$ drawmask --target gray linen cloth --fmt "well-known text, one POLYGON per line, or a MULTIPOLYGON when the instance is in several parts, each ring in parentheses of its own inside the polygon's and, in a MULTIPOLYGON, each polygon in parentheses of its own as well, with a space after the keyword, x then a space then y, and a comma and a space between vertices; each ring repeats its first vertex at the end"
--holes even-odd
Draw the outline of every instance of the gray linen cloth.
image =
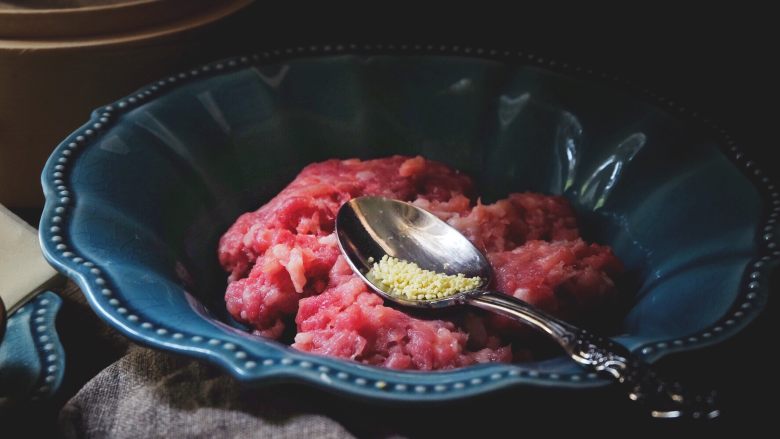
POLYGON ((255 437, 284 438, 338 438, 353 437, 343 426, 297 398, 298 392, 280 393, 281 388, 243 389, 241 384, 212 367, 193 361, 138 347, 131 347, 128 354, 101 372, 85 385, 64 407, 60 413, 60 428, 65 437, 100 437, 133 438, 172 437, 218 437, 222 438, 255 437))

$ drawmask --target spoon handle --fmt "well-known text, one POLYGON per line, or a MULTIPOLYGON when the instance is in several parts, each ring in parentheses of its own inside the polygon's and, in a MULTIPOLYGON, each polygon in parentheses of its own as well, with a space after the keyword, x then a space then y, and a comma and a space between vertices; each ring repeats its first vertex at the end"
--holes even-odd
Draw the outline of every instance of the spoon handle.
POLYGON ((517 319, 546 333, 556 340, 570 357, 579 364, 604 376, 612 378, 625 387, 629 393, 629 398, 648 407, 652 416, 658 418, 677 418, 710 419, 718 417, 720 413, 716 406, 714 391, 705 395, 696 395, 684 391, 679 384, 665 381, 658 376, 651 366, 620 345, 607 338, 601 337, 544 313, 527 303, 512 296, 496 292, 487 292, 468 296, 466 303, 479 308, 488 310, 517 319))

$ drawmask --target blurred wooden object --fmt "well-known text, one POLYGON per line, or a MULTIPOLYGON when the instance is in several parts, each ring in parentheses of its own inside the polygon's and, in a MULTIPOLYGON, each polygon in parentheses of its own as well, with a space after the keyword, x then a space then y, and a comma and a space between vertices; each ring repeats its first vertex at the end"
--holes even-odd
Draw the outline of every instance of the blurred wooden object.
POLYGON ((51 150, 70 132, 88 120, 90 110, 114 100, 153 80, 203 61, 204 52, 202 47, 204 39, 219 37, 209 33, 213 27, 208 26, 250 4, 253 0, 142 0, 106 1, 0 0, 0 202, 16 208, 41 206, 43 199, 39 181, 40 171, 51 150))

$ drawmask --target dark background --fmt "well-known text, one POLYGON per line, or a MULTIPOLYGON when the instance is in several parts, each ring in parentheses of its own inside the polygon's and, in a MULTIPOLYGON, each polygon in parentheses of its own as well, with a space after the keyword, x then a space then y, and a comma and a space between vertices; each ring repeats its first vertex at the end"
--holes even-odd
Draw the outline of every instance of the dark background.
MULTIPOLYGON (((377 11, 354 18, 334 20, 306 11, 307 20, 268 12, 263 5, 256 5, 221 26, 221 38, 204 42, 204 61, 263 49, 325 43, 442 44, 521 51, 627 78, 639 89, 649 89, 700 113, 728 131, 741 147, 779 182, 780 168, 774 158, 778 153, 776 91, 776 73, 773 69, 777 38, 768 22, 769 14, 755 14, 759 17, 742 21, 739 11, 728 11, 715 18, 703 10, 682 18, 677 11, 668 11, 663 18, 648 18, 643 10, 628 11, 621 17, 600 16, 598 21, 576 13, 563 17, 561 11, 547 14, 513 12, 486 18, 476 16, 454 21, 440 16, 423 19, 412 10, 394 14, 377 11)), ((540 429, 588 434, 645 434, 682 429, 700 429, 701 425, 650 422, 634 411, 626 397, 615 389, 569 392, 544 389, 516 389, 451 405, 411 407, 382 407, 356 402, 297 387, 278 387, 281 393, 299 392, 303 397, 321 404, 355 434, 362 436, 383 432, 424 437, 445 433, 457 437, 469 435, 518 436, 540 429), (390 431, 380 425, 393 425, 390 431)), ((716 346, 668 357, 658 363, 662 371, 687 383, 720 391, 723 415, 719 421, 703 428, 751 432, 771 423, 778 381, 773 352, 777 307, 772 298, 766 311, 741 334, 716 346)), ((112 359, 109 350, 92 354, 105 364, 112 359)), ((57 409, 47 409, 47 417, 53 421, 57 409)), ((770 285, 777 290, 777 271, 770 285)))

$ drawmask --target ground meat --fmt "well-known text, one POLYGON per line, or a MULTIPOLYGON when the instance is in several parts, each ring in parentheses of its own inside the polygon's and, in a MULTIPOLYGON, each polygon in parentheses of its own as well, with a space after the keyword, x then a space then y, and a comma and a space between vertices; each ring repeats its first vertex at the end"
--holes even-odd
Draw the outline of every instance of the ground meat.
POLYGON ((479 201, 473 207, 466 196, 456 196, 444 201, 431 200, 421 197, 415 200, 414 204, 430 211, 457 229, 473 242, 476 246, 486 253, 510 250, 529 240, 574 240, 579 236, 575 215, 568 202, 564 197, 550 196, 532 193, 515 193, 505 199, 486 205, 479 201))
MULTIPOLYGON (((548 242, 537 240, 529 241, 510 251, 489 253, 488 258, 494 270, 496 290, 512 295, 556 316, 569 320, 576 320, 582 316, 593 312, 595 307, 609 303, 616 291, 613 278, 623 271, 622 264, 613 254, 609 247, 592 244, 588 245, 580 238, 573 240, 548 242)), ((521 332, 527 328, 517 322, 498 315, 492 315, 489 319, 489 328, 504 334, 521 332)))
POLYGON ((440 163, 425 160, 421 157, 410 159, 399 155, 389 158, 365 161, 354 159, 341 161, 333 160, 312 164, 303 169, 296 179, 269 202, 256 211, 242 214, 220 240, 218 256, 221 263, 231 274, 229 280, 233 281, 245 276, 257 259, 278 239, 287 239, 282 234, 287 233, 323 236, 333 233, 335 215, 340 205, 354 197, 365 195, 375 195, 410 201, 419 196, 434 201, 447 201, 455 195, 471 194, 473 186, 470 178, 440 163))
MULTIPOLYGON (((509 338, 518 325, 492 317, 487 320, 472 312, 457 320, 423 320, 384 305, 350 269, 339 252, 333 228, 336 211, 345 201, 360 195, 378 195, 408 201, 429 210, 458 229, 487 254, 495 270, 497 288, 566 318, 597 307, 615 293, 613 278, 623 269, 607 247, 585 244, 579 237, 575 216, 565 198, 528 193, 515 194, 489 205, 473 200, 473 184, 468 177, 444 165, 418 157, 396 156, 377 160, 332 160, 307 166, 290 185, 257 211, 243 214, 221 239, 217 256, 229 274, 226 298, 228 312, 236 319, 252 326, 259 335, 277 339, 284 331, 285 322, 294 316, 297 327, 294 349, 339 357, 397 369, 435 370, 493 361, 512 361, 513 354, 509 338)), ((514 358, 525 357, 524 350, 515 348, 514 358)))
POLYGON ((368 290, 367 286, 355 275, 342 257, 335 265, 332 286, 320 295, 301 300, 296 319, 298 330, 293 347, 305 351, 346 358, 389 368, 427 370, 443 369, 490 361, 510 361, 511 349, 494 344, 493 348, 486 347, 475 351, 465 350, 468 334, 456 328, 453 323, 440 320, 422 320, 410 317, 398 310, 384 306, 381 298, 368 290))

